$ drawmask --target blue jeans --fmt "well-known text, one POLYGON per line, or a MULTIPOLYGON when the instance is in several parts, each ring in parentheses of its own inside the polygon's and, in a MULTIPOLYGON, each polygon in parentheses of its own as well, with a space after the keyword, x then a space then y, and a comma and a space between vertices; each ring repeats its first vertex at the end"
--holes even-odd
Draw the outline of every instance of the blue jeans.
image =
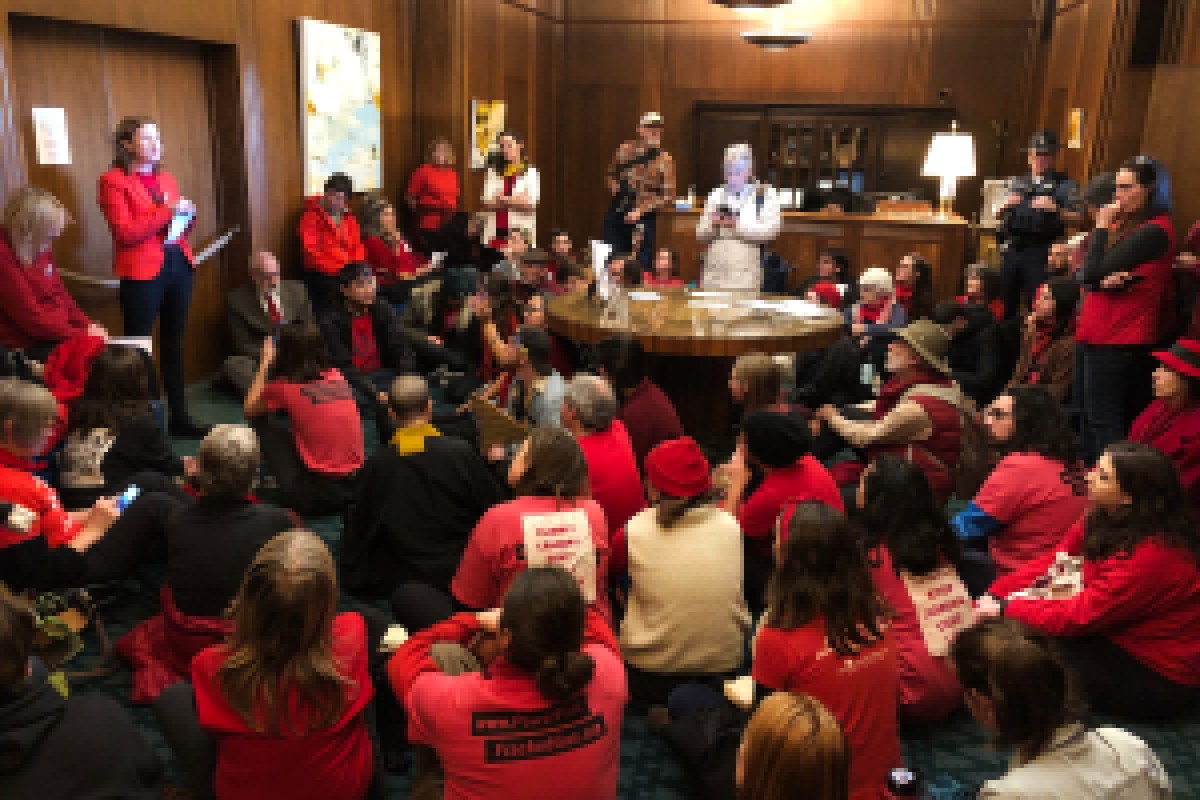
POLYGON ((1151 396, 1150 375, 1154 367, 1150 346, 1114 346, 1077 344, 1079 372, 1076 377, 1075 388, 1079 400, 1082 456, 1087 463, 1094 463, 1110 444, 1125 439, 1133 420, 1148 404, 1151 396))
POLYGON ((157 319, 159 332, 157 348, 161 373, 171 417, 181 418, 187 416, 183 359, 183 338, 188 316, 193 283, 193 269, 177 245, 164 248, 164 262, 158 274, 153 278, 146 280, 122 279, 120 283, 119 300, 123 321, 124 336, 151 336, 157 319))

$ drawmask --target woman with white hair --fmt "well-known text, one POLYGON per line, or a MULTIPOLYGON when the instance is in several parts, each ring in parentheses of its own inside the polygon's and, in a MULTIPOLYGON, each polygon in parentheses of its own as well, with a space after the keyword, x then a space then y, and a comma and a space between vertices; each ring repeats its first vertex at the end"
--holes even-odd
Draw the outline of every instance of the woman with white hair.
POLYGON ((895 299, 895 285, 891 274, 885 268, 873 267, 864 271, 859 278, 859 301, 845 311, 845 321, 850 334, 864 352, 867 359, 880 371, 886 356, 887 338, 892 332, 905 326, 908 321, 904 306, 895 299))
POLYGON ((27 187, 12 193, 0 219, 0 284, 5 288, 0 294, 0 344, 7 348, 25 350, 32 359, 43 361, 57 343, 86 333, 106 339, 107 332, 83 313, 65 288, 54 263, 52 245, 72 219, 66 209, 50 192, 34 187, 27 187))
POLYGON ((133 666, 133 701, 151 703, 166 686, 189 677, 191 660, 201 649, 222 642, 230 629, 224 615, 260 548, 281 532, 297 527, 298 520, 281 508, 253 501, 250 496, 262 459, 257 434, 247 425, 216 425, 198 446, 194 482, 201 495, 196 500, 161 491, 144 492, 136 507, 136 520, 116 530, 112 541, 89 556, 90 575, 102 580, 127 574, 140 562, 161 559, 165 550, 166 578, 160 590, 161 613, 136 627, 117 642, 117 652, 133 666))
POLYGON ((778 194, 773 187, 753 180, 753 154, 749 144, 741 143, 726 147, 723 161, 725 182, 710 193, 696 230, 697 239, 709 245, 703 257, 704 263, 701 282, 702 288, 759 291, 763 282, 762 247, 776 237, 781 227, 781 212, 778 194))

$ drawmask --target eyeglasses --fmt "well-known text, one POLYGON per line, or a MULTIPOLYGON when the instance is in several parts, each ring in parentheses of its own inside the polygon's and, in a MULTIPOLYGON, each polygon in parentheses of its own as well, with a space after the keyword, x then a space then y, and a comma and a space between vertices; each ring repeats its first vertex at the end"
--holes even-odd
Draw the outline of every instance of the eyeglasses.
POLYGON ((1115 183, 1113 187, 1117 190, 1126 190, 1138 188, 1139 184, 1135 183, 1115 183))
POLYGON ((983 415, 985 418, 998 419, 1003 419, 1010 418, 1014 415, 1012 411, 992 407, 988 407, 983 410, 983 415))

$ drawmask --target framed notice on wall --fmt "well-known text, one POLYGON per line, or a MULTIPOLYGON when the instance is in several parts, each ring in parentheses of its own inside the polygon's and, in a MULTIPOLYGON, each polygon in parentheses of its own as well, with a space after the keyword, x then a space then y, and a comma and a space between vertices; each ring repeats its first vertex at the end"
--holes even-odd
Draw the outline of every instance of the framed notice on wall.
POLYGON ((1085 119, 1085 111, 1081 108, 1074 108, 1070 110, 1068 118, 1067 143, 1067 147, 1071 149, 1081 149, 1085 119))
POLYGON ((504 129, 506 113, 506 104, 500 101, 481 101, 472 97, 470 111, 471 128, 470 151, 470 169, 481 170, 486 168, 489 154, 495 148, 499 134, 504 129))
POLYGON ((338 171, 350 175, 357 192, 382 189, 382 156, 380 34, 302 17, 298 22, 299 34, 301 114, 305 188, 308 195, 320 194, 327 176, 338 171))

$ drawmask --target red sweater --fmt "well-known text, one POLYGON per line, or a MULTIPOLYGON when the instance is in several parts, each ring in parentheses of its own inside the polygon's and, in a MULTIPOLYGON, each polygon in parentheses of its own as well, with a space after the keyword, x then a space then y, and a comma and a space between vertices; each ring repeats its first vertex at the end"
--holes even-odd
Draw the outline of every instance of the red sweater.
POLYGON ((80 527, 63 508, 54 489, 32 473, 33 464, 15 456, 6 449, 0 448, 0 501, 21 506, 33 512, 35 520, 29 532, 23 533, 10 529, 6 526, 0 527, 0 547, 6 547, 37 536, 43 537, 52 548, 66 545, 76 536, 80 527))
POLYGON ((1200 512, 1200 405, 1191 404, 1181 409, 1173 410, 1162 401, 1156 399, 1134 420, 1128 439, 1132 441, 1151 445, 1172 460, 1178 469, 1181 481, 1194 512, 1200 512))
MULTIPOLYGON (((1081 592, 1067 599, 1011 599, 1004 614, 1054 636, 1103 635, 1139 661, 1175 683, 1200 688, 1200 568, 1191 554, 1148 538, 1126 555, 1118 554, 1100 561, 1083 561, 1081 592)), ((999 599, 1028 587, 1046 572, 1055 556, 1051 554, 994 582, 988 592, 999 599)), ((1056 551, 1081 555, 1086 519, 1073 526, 1056 551)))
POLYGON ((646 506, 642 483, 630 438, 621 420, 615 420, 607 430, 580 436, 578 442, 587 462, 589 480, 593 497, 603 510, 610 530, 621 528, 637 513, 646 506))
POLYGON ((661 389, 645 377, 627 398, 618 415, 626 428, 639 466, 643 464, 645 458, 654 447, 663 442, 684 436, 684 430, 674 405, 661 389))
POLYGON ((413 250, 401 237, 399 251, 391 247, 380 237, 372 236, 365 239, 364 246, 367 261, 371 266, 378 280, 383 283, 392 283, 401 278, 413 278, 417 269, 424 263, 420 255, 413 250))
POLYGON ((334 277, 348 262, 366 261, 366 252, 361 241, 358 224, 352 213, 346 212, 336 224, 322 205, 322 196, 316 196, 307 198, 307 203, 298 225, 298 234, 302 244, 304 268, 309 271, 334 277))
MULTIPOLYGON (((335 797, 353 800, 364 798, 373 775, 373 752, 363 713, 374 692, 368 673, 368 656, 365 623, 357 613, 340 613, 333 622, 332 653, 336 666, 345 679, 345 707, 341 717, 328 728, 301 734, 270 735, 253 732, 229 705, 217 684, 217 674, 226 657, 224 646, 205 649, 194 658, 191 669, 199 724, 216 737, 217 761, 214 783, 217 796, 225 800, 261 800, 265 798, 286 798, 290 800, 324 800, 335 797)), ((296 694, 288 692, 286 700, 291 719, 306 720, 311 710, 302 707, 296 694)))
POLYGON ((1077 324, 1076 343, 1091 345, 1152 345, 1161 342, 1170 318, 1169 300, 1173 282, 1173 264, 1175 256, 1175 232, 1169 216, 1163 215, 1150 220, 1145 224, 1158 226, 1168 233, 1171 245, 1161 258, 1141 264, 1132 272, 1143 279, 1120 290, 1091 290, 1084 295, 1077 324))
POLYGON ((55 267, 52 253, 48 250, 36 256, 33 264, 26 266, 18 259, 7 232, 0 227, 0 304, 0 345, 14 349, 22 349, 41 342, 59 342, 85 332, 91 321, 79 308, 65 287, 55 267))
POLYGON ((422 231, 437 230, 446 224, 458 208, 460 192, 459 175, 453 167, 441 167, 427 163, 421 165, 413 172, 405 194, 415 201, 418 226, 422 231))

